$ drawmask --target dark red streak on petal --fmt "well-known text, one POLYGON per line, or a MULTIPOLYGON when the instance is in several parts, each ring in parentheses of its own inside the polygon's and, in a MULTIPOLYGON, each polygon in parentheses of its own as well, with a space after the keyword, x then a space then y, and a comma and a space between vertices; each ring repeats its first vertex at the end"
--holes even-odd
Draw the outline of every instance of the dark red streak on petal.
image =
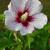
POLYGON ((21 17, 23 13, 22 12, 18 12, 18 17, 21 17))
POLYGON ((16 22, 21 23, 21 21, 19 17, 16 17, 16 22))
POLYGON ((27 22, 29 21, 23 21, 21 22, 23 26, 27 27, 29 23, 27 22))
POLYGON ((28 13, 29 13, 28 8, 26 11, 25 9, 23 13, 27 12, 28 13))
POLYGON ((21 24, 26 27, 30 24, 28 23, 31 22, 33 18, 31 17, 33 16, 29 16, 29 14, 28 10, 26 10, 22 13, 23 12, 19 12, 17 13, 18 17, 16 17, 16 22, 21 23, 23 23, 21 24), (24 14, 25 14, 26 11, 28 14, 27 19, 24 21, 21 20, 21 16, 24 14))
POLYGON ((31 22, 33 18, 31 17, 33 16, 28 16, 27 21, 31 22))

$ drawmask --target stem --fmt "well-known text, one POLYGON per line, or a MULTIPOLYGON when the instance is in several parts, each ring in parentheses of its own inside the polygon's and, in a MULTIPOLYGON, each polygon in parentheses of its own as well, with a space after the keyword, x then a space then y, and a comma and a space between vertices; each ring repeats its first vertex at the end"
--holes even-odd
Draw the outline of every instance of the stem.
POLYGON ((15 31, 14 33, 15 41, 17 41, 17 37, 15 31))
POLYGON ((29 50, 30 50, 30 44, 29 46, 29 50))

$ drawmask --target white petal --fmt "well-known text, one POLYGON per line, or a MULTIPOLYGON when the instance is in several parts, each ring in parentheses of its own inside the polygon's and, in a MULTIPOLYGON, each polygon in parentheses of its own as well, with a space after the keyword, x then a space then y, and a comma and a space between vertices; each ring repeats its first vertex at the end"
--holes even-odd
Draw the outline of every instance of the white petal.
POLYGON ((7 9, 4 13, 6 17, 5 18, 5 23, 6 27, 10 29, 10 30, 17 31, 21 28, 21 24, 16 23, 15 20, 15 15, 8 10, 7 9))
POLYGON ((11 0, 11 2, 13 6, 11 6, 16 8, 16 12, 17 10, 20 11, 24 11, 25 5, 27 1, 28 0, 11 0))
POLYGON ((42 5, 40 1, 38 0, 28 0, 27 4, 26 5, 26 9, 30 10, 29 11, 29 14, 30 16, 34 14, 39 13, 42 9, 42 5))
POLYGON ((14 22, 4 21, 7 23, 5 24, 9 30, 15 31, 19 31, 21 28, 21 24, 19 23, 14 22))
POLYGON ((35 18, 33 22, 34 27, 40 29, 44 27, 45 24, 46 26, 47 22, 47 16, 42 13, 41 13, 34 15, 35 18))
POLYGON ((8 6, 8 9, 9 11, 15 13, 13 14, 17 14, 17 9, 12 3, 11 1, 8 6))
POLYGON ((8 9, 11 10, 11 1, 8 6, 8 9))
POLYGON ((10 2, 8 6, 8 10, 13 16, 17 14, 16 9, 11 2, 10 2))
POLYGON ((34 31, 34 27, 31 25, 30 25, 27 27, 22 26, 22 29, 20 31, 21 35, 25 35, 29 33, 32 33, 34 31))
POLYGON ((16 15, 11 11, 7 10, 5 11, 4 12, 5 18, 10 21, 14 21, 16 16, 18 15, 16 15))

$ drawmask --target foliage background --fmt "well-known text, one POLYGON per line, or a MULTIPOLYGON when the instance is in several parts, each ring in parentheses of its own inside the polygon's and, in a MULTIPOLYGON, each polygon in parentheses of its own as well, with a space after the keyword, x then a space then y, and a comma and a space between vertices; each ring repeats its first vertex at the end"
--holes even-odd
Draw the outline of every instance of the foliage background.
POLYGON ((15 38, 13 33, 15 33, 11 31, 6 28, 4 24, 4 14, 3 13, 6 8, 7 10, 7 5, 9 4, 10 0, 0 0, 0 50, 5 50, 3 49, 8 50, 50 50, 50 0, 40 0, 42 3, 44 7, 43 8, 42 12, 44 12, 48 17, 48 23, 43 29, 39 30, 37 30, 30 35, 22 36, 19 34, 15 35, 17 36, 17 41, 15 38))

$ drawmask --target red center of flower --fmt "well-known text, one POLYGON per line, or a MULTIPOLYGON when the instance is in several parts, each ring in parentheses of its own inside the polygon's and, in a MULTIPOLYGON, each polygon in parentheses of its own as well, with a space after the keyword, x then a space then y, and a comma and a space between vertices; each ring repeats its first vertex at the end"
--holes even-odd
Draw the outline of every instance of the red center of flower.
POLYGON ((16 17, 16 22, 21 23, 22 23, 23 26, 27 27, 29 24, 29 22, 33 21, 32 20, 32 16, 29 16, 28 12, 24 11, 22 14, 22 12, 18 12, 18 17, 16 17))

